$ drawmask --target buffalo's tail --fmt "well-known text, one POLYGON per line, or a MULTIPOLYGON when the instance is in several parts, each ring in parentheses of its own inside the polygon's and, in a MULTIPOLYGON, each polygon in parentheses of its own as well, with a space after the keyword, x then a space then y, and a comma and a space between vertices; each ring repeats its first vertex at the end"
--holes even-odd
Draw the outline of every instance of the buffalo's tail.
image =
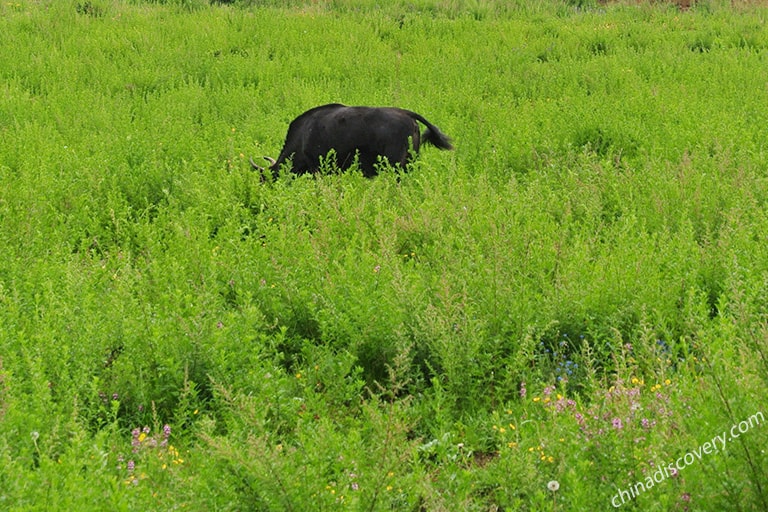
POLYGON ((448 150, 452 150, 453 148, 450 137, 445 134, 437 127, 428 121, 422 116, 413 112, 409 112, 409 115, 414 119, 420 122, 426 126, 426 130, 422 133, 422 141, 431 144, 440 149, 448 150))

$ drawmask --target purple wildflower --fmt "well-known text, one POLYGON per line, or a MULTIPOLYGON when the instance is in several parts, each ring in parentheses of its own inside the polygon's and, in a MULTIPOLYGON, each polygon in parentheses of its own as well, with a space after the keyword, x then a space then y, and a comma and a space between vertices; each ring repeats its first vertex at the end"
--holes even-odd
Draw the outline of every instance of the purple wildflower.
POLYGON ((136 453, 138 452, 141 445, 141 442, 139 438, 140 436, 140 432, 139 428, 136 428, 132 430, 132 439, 131 444, 133 448, 133 452, 136 453))
POLYGON ((612 420, 612 424, 615 429, 621 429, 623 428, 623 424, 620 418, 615 418, 612 420))

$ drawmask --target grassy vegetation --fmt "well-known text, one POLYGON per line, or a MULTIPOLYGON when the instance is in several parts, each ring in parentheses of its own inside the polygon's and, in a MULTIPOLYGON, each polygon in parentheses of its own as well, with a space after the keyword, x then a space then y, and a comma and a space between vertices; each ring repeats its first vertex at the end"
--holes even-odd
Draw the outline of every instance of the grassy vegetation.
POLYGON ((417 2, 243 2, 210 6, 206 1, 17 0, 0 4, 0 508, 4 510, 606 510, 768 510, 768 432, 764 424, 768 378, 768 89, 765 76, 768 9, 701 2, 686 12, 667 5, 422 0, 417 2), (332 102, 399 106, 419 112, 454 138, 455 152, 425 150, 407 174, 364 179, 359 172, 297 178, 284 174, 268 185, 249 169, 248 155, 278 155, 289 121, 311 106, 332 102), (692 462, 642 491, 636 485, 677 459, 692 462), (694 460, 684 456, 726 431, 728 443, 694 460))

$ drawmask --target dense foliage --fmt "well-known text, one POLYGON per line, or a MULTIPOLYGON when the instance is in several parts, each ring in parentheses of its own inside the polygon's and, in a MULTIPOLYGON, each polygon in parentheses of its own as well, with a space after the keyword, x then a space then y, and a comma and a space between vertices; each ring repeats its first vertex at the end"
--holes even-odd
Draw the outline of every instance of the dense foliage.
POLYGON ((768 160, 767 9, 702 2, 683 12, 667 4, 470 1, 239 1, 17 0, 0 4, 0 508, 4 510, 602 510, 613 506, 641 510, 768 510, 768 430, 764 427, 768 378, 768 160), (407 173, 388 170, 370 181, 355 171, 297 178, 284 173, 264 184, 248 165, 250 155, 278 155, 290 119, 312 106, 336 101, 349 104, 396 105, 420 112, 454 139, 454 153, 426 149, 407 173))

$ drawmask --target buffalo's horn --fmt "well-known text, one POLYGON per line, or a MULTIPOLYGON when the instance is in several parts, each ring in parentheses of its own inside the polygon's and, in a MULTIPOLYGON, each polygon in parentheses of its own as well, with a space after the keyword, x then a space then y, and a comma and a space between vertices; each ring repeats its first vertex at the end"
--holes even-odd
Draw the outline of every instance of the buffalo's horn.
POLYGON ((256 170, 261 171, 259 172, 263 172, 266 170, 262 167, 257 165, 254 161, 252 157, 249 157, 249 160, 252 167, 256 170))
POLYGON ((274 166, 276 164, 276 160, 268 156, 264 156, 263 158, 269 162, 271 166, 274 166))

